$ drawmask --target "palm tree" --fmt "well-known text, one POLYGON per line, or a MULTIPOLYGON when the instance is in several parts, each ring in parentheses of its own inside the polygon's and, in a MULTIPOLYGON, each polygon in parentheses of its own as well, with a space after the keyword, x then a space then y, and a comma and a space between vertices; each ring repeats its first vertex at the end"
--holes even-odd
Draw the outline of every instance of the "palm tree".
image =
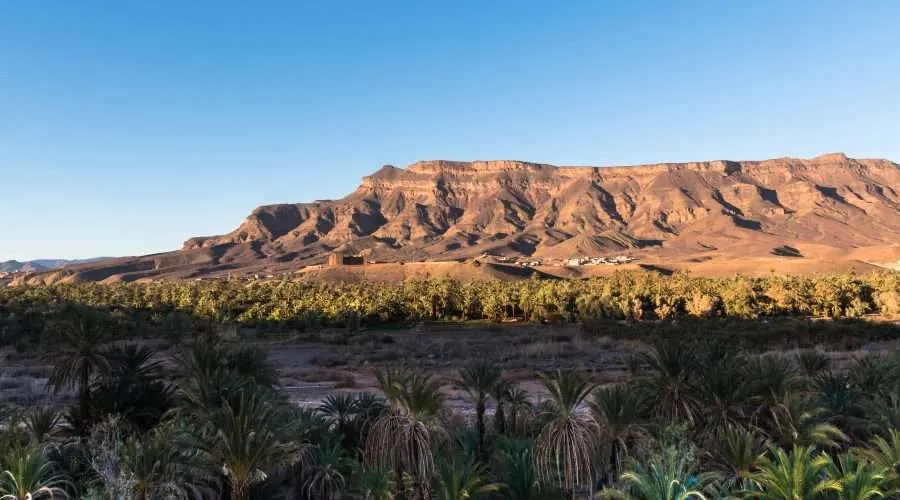
POLYGON ((534 451, 535 468, 542 477, 556 479, 569 496, 573 496, 576 486, 594 483, 595 465, 594 455, 598 438, 596 423, 590 415, 578 411, 596 386, 578 372, 559 370, 551 374, 539 374, 542 384, 549 393, 550 398, 548 408, 547 422, 536 439, 534 451))
POLYGON ((118 415, 142 431, 146 431, 158 424, 164 414, 172 405, 173 387, 162 378, 162 361, 154 359, 156 355, 149 347, 132 344, 123 346, 114 346, 104 351, 110 366, 106 372, 97 378, 91 389, 93 409, 95 416, 110 415, 118 415))
POLYGON ((355 430, 357 441, 357 446, 364 446, 370 430, 373 423, 387 411, 386 401, 381 397, 375 394, 368 392, 360 392, 355 395, 356 403, 356 412, 353 418, 352 424, 355 430))
POLYGON ((115 345, 105 350, 105 355, 110 365, 110 375, 133 381, 157 377, 163 369, 163 364, 161 360, 154 360, 155 352, 148 347, 135 344, 127 344, 123 346, 115 345))
POLYGON ((892 393, 889 397, 883 398, 868 399, 862 403, 869 429, 874 434, 886 434, 893 429, 900 429, 900 395, 892 393))
POLYGON ((226 401, 220 411, 213 412, 207 425, 195 431, 195 445, 202 458, 210 467, 219 468, 230 486, 230 499, 235 500, 245 500, 250 487, 267 479, 272 471, 286 468, 301 460, 301 450, 294 444, 282 441, 280 434, 283 418, 273 403, 258 395, 245 393, 240 396, 238 404, 234 406, 226 401))
POLYGON ((359 409, 359 401, 353 394, 345 393, 329 394, 319 406, 318 410, 325 418, 331 431, 337 433, 341 440, 341 444, 346 448, 350 449, 355 445, 356 441, 354 419, 359 409))
POLYGON ((817 404, 815 400, 805 396, 794 393, 789 393, 770 410, 766 425, 766 429, 772 438, 781 446, 789 446, 793 444, 808 445, 816 445, 822 447, 833 448, 837 447, 839 443, 848 439, 846 435, 837 427, 827 421, 825 409, 817 404))
POLYGON ((609 467, 607 482, 611 483, 620 475, 624 458, 633 444, 647 436, 642 417, 643 405, 638 393, 620 385, 604 388, 594 392, 592 398, 588 403, 592 415, 599 428, 599 441, 604 447, 608 447, 609 467))
POLYGON ((231 346, 212 340, 201 340, 188 349, 181 350, 174 358, 179 369, 179 377, 183 379, 202 378, 218 371, 227 370, 251 384, 261 388, 272 389, 278 387, 278 376, 276 370, 268 360, 266 353, 257 347, 249 346, 231 346))
POLYGON ((826 494, 833 486, 832 481, 824 479, 823 472, 829 461, 827 455, 817 455, 813 447, 803 447, 795 445, 789 454, 780 448, 773 448, 771 452, 773 456, 763 458, 753 480, 758 485, 759 489, 750 489, 745 491, 746 496, 765 500, 815 500, 824 499, 826 494))
POLYGON ((757 413, 765 413, 769 412, 789 395, 796 393, 802 388, 803 380, 797 373, 789 361, 779 356, 773 355, 764 355, 750 359, 745 368, 745 379, 750 381, 748 398, 757 403, 757 413))
POLYGON ((38 449, 32 449, 20 456, 12 459, 6 468, 0 474, 0 500, 36 500, 57 498, 68 499, 69 495, 67 491, 69 484, 64 475, 57 471, 54 463, 50 461, 38 449))
POLYGON ((534 415, 534 406, 531 401, 529 393, 526 390, 512 384, 506 396, 506 402, 509 407, 509 421, 512 427, 511 432, 512 436, 519 436, 528 431, 528 426, 529 419, 534 415))
POLYGON ((477 500, 485 497, 489 494, 500 490, 501 485, 490 481, 484 466, 473 457, 462 458, 455 457, 449 460, 443 460, 439 462, 436 472, 436 486, 434 490, 434 496, 436 500, 477 500))
POLYGON ((140 438, 132 438, 125 442, 122 452, 122 465, 133 480, 132 490, 136 500, 147 500, 155 498, 195 499, 211 496, 215 488, 199 479, 203 476, 200 465, 179 439, 173 428, 159 427, 140 438))
POLYGON ((497 433, 502 436, 506 434, 506 428, 507 420, 505 408, 507 404, 512 403, 514 386, 510 381, 500 378, 491 391, 491 396, 496 404, 494 416, 494 428, 497 433))
POLYGON ((59 332, 57 343, 61 348, 47 358, 54 365, 48 381, 55 394, 66 389, 76 389, 78 398, 78 416, 82 426, 87 425, 90 415, 90 385, 93 377, 97 374, 106 372, 110 367, 110 361, 102 347, 103 342, 107 340, 107 335, 100 322, 93 313, 78 313, 59 332))
POLYGON ((351 477, 354 483, 352 490, 361 496, 365 500, 394 500, 393 485, 390 479, 390 473, 388 470, 379 468, 371 468, 354 462, 355 466, 351 477))
POLYGON ((813 379, 813 385, 818 401, 824 408, 824 415, 828 421, 849 435, 855 437, 862 437, 867 431, 866 413, 861 399, 863 395, 858 392, 853 380, 849 375, 839 374, 831 372, 822 372, 813 379))
MULTIPOLYGON (((485 458, 485 424, 484 419, 487 400, 497 386, 501 379, 501 371, 496 363, 485 360, 479 360, 471 363, 461 369, 454 384, 457 389, 465 391, 471 403, 475 405, 476 417, 477 447, 477 456, 481 459, 485 458)), ((498 409, 500 403, 498 399, 498 409)))
POLYGON ((234 407, 240 405, 243 395, 254 392, 254 388, 250 381, 227 369, 218 368, 208 373, 193 375, 180 381, 176 399, 176 404, 171 412, 171 416, 202 425, 206 424, 226 403, 234 407))
POLYGON ((742 485, 746 487, 752 480, 754 471, 758 469, 769 447, 768 441, 754 429, 733 425, 729 425, 712 434, 708 440, 706 448, 710 457, 709 467, 721 475, 724 485, 729 488, 742 485))
POLYGON ((697 397, 695 374, 698 360, 695 350, 684 342, 669 341, 657 345, 649 352, 642 353, 637 357, 641 363, 647 366, 649 373, 640 381, 648 394, 650 404, 662 418, 672 421, 682 421, 692 425, 698 413, 700 403, 697 397))
POLYGON ((897 372, 895 364, 889 360, 882 357, 871 355, 855 358, 855 364, 850 371, 854 380, 855 384, 859 388, 861 392, 875 396, 889 396, 893 391, 896 385, 897 372))
POLYGON ((390 410, 373 423, 366 445, 366 453, 370 460, 378 466, 393 470, 399 483, 405 472, 415 481, 414 488, 419 496, 424 496, 428 488, 428 483, 434 467, 432 449, 438 440, 447 434, 439 419, 445 399, 438 381, 430 376, 405 370, 392 369, 377 373, 379 387, 388 397, 390 410))
POLYGON ((61 420, 60 414, 50 407, 34 408, 26 414, 24 418, 24 423, 30 435, 32 444, 36 446, 54 440, 59 433, 59 428, 61 420))
POLYGON ((692 464, 688 458, 669 450, 656 460, 644 465, 638 465, 622 474, 621 479, 626 486, 627 498, 634 500, 706 500, 701 490, 712 480, 712 476, 707 474, 694 475, 692 464))
POLYGON ((872 441, 868 447, 854 449, 855 454, 866 460, 875 466, 883 469, 893 488, 900 488, 900 430, 892 429, 883 436, 876 436, 872 441))
POLYGON ((503 486, 500 491, 500 496, 506 500, 545 500, 553 495, 540 479, 534 468, 534 460, 533 449, 529 441, 513 441, 506 443, 506 446, 495 455, 495 471, 503 486))
POLYGON ((349 462, 339 442, 317 446, 314 461, 302 484, 302 488, 308 499, 332 500, 340 498, 346 487, 346 480, 343 472, 348 466, 349 462))
POLYGON ((743 372, 743 363, 742 358, 732 356, 724 359, 709 360, 709 364, 700 365, 699 386, 698 390, 701 400, 701 414, 703 423, 701 429, 701 433, 707 435, 713 434, 725 428, 736 425, 746 420, 745 406, 747 406, 749 381, 743 372))
POLYGON ((883 498, 895 492, 888 490, 886 469, 863 462, 859 462, 851 454, 842 454, 835 460, 830 458, 825 466, 825 472, 829 478, 827 490, 831 492, 836 500, 869 500, 877 498, 883 498))
POLYGON ((393 407, 400 404, 405 386, 416 373, 407 367, 402 365, 390 365, 382 369, 376 371, 375 375, 378 387, 382 392, 387 400, 388 404, 393 407))
POLYGON ((221 362, 238 373, 253 380, 255 385, 268 388, 274 388, 279 386, 279 377, 277 371, 273 365, 269 362, 267 353, 261 347, 245 345, 227 346, 224 351, 226 356, 221 362))

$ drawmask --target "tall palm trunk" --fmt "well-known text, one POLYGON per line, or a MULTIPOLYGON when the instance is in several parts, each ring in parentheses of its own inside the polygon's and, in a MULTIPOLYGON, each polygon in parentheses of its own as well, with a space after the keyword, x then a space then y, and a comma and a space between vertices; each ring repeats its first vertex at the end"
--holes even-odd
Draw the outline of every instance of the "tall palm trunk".
POLYGON ((494 425, 496 430, 499 435, 506 435, 506 418, 504 408, 504 403, 502 399, 497 400, 497 407, 495 413, 495 418, 494 425))
POLYGON ((233 500, 246 500, 247 496, 247 489, 245 485, 232 482, 231 488, 230 499, 233 500))
POLYGON ((611 444, 610 459, 610 466, 609 473, 607 477, 606 481, 608 485, 614 484, 618 470, 618 459, 619 461, 618 445, 615 441, 611 444))
POLYGON ((402 454, 399 450, 396 452, 395 463, 395 480, 396 500, 406 500, 402 462, 402 454))
POLYGON ((485 436, 486 432, 485 427, 485 421, 484 419, 486 410, 485 405, 485 398, 478 398, 476 405, 476 421, 477 443, 477 455, 481 461, 486 458, 485 441, 485 436))
POLYGON ((86 434, 90 426, 88 421, 90 417, 90 374, 87 368, 81 370, 82 371, 79 382, 78 407, 78 412, 82 428, 86 434))

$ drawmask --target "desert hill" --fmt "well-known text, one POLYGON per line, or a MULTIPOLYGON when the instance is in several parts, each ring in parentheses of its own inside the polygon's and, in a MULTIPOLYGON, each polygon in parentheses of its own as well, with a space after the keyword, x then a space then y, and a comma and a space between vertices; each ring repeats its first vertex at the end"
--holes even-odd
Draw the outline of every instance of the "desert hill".
POLYGON ((124 280, 290 271, 321 263, 334 251, 365 255, 372 262, 462 261, 483 255, 525 257, 544 265, 572 258, 628 254, 651 262, 708 263, 717 259, 745 259, 789 265, 803 259, 826 262, 846 260, 861 264, 900 261, 900 165, 886 160, 853 159, 839 153, 808 159, 783 158, 760 161, 718 161, 621 167, 564 167, 515 161, 421 161, 403 169, 387 166, 364 178, 359 188, 340 200, 260 206, 233 231, 224 235, 190 238, 180 250, 162 254, 90 264, 39 275, 44 280, 124 280))
POLYGON ((56 269, 71 265, 94 263, 110 259, 110 257, 98 257, 100 258, 80 259, 39 259, 23 261, 11 260, 0 262, 0 272, 7 273, 25 273, 38 272, 56 269))

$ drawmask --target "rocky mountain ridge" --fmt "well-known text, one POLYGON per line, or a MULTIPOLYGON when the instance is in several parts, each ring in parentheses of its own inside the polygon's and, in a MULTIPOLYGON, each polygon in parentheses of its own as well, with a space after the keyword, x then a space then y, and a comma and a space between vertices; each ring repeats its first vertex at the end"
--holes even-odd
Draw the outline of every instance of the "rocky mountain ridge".
POLYGON ((512 161, 470 162, 429 161, 416 163, 404 170, 388 166, 365 178, 357 190, 342 200, 258 207, 237 230, 225 235, 187 240, 184 250, 232 245, 256 244, 261 255, 319 253, 336 249, 387 256, 391 253, 421 254, 423 258, 444 256, 454 258, 485 249, 514 254, 541 255, 560 253, 551 249, 567 241, 576 253, 590 254, 592 250, 638 248, 683 240, 685 234, 703 233, 713 241, 751 231, 800 240, 860 246, 894 241, 900 229, 900 196, 893 186, 900 186, 900 166, 884 160, 854 160, 837 153, 808 160, 782 159, 757 162, 722 161, 630 167, 560 167, 512 161), (856 219, 866 219, 862 227, 849 224, 856 219), (871 225, 880 229, 877 233, 860 230, 871 225))
POLYGON ((214 272, 236 272, 252 266, 285 269, 323 262, 330 252, 359 253, 377 261, 424 261, 468 259, 485 253, 548 260, 651 251, 705 252, 716 250, 762 252, 783 246, 809 245, 845 249, 900 243, 900 165, 887 160, 853 159, 839 153, 808 159, 783 158, 760 161, 718 161, 619 167, 564 167, 516 161, 421 161, 403 169, 387 165, 364 179, 357 189, 342 199, 257 207, 235 230, 224 235, 190 238, 180 251, 83 267, 83 279, 105 279, 115 275, 129 279, 170 275, 199 276, 214 272))

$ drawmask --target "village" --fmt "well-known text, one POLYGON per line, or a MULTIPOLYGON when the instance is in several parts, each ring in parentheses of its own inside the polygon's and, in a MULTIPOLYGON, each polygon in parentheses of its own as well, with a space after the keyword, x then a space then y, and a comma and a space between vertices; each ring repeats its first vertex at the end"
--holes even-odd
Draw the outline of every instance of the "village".
MULTIPOLYGON (((474 260, 491 261, 504 264, 517 265, 524 267, 553 266, 575 267, 597 265, 608 265, 613 266, 627 264, 638 259, 628 255, 620 255, 609 257, 580 257, 564 259, 538 259, 520 256, 514 256, 496 255, 488 253, 483 253, 474 260)), ((324 267, 359 266, 368 264, 387 263, 368 259, 364 256, 334 252, 327 257, 324 267)))
POLYGON ((626 255, 619 255, 611 257, 580 257, 561 260, 542 260, 511 256, 497 256, 489 254, 482 254, 481 258, 491 258, 497 262, 501 263, 516 264, 524 267, 553 266, 576 267, 594 265, 610 265, 612 266, 626 264, 638 260, 634 257, 626 255))

